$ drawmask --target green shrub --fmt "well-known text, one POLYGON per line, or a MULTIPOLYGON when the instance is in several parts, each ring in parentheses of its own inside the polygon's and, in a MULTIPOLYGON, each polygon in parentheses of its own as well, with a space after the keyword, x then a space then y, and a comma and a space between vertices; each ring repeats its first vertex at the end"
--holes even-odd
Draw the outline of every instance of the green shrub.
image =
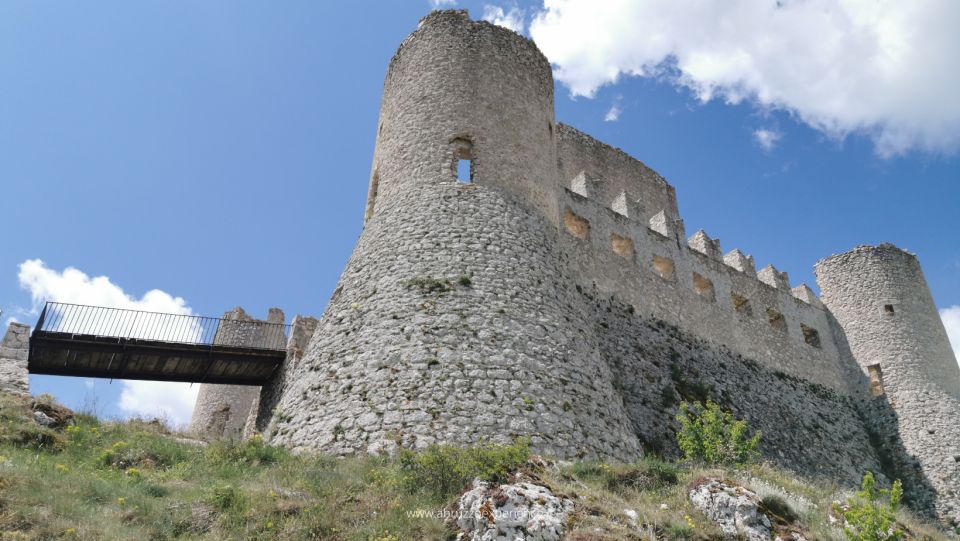
POLYGON ((149 437, 136 438, 132 444, 125 441, 117 441, 102 451, 98 458, 98 463, 102 466, 126 470, 131 467, 142 468, 155 468, 164 469, 189 459, 191 455, 191 450, 169 438, 158 436, 147 436, 149 437))
POLYGON ((756 460, 759 456, 757 449, 762 433, 758 431, 751 437, 747 437, 748 428, 745 420, 736 420, 731 413, 721 409, 719 405, 709 400, 705 406, 699 403, 690 404, 684 401, 680 405, 680 410, 677 417, 681 427, 677 435, 679 447, 684 452, 686 460, 700 461, 714 465, 741 465, 756 460))
POLYGON ((896 512, 900 504, 903 494, 902 483, 897 479, 890 490, 876 488, 876 482, 872 472, 868 471, 864 476, 861 490, 847 501, 848 509, 844 511, 839 509, 848 524, 843 530, 849 541, 894 541, 904 538, 905 533, 898 525, 896 519, 896 512))
POLYGON ((444 445, 434 445, 418 453, 408 450, 400 450, 399 462, 405 485, 411 490, 423 490, 441 499, 456 495, 475 478, 496 483, 505 482, 510 474, 524 465, 530 457, 529 440, 522 437, 510 445, 483 444, 468 448, 460 448, 444 445))
POLYGON ((245 502, 245 498, 243 492, 233 485, 220 485, 212 488, 206 500, 216 510, 223 512, 241 508, 245 502))
POLYGON ((56 453, 62 451, 66 443, 66 439, 61 432, 45 427, 39 426, 31 421, 3 432, 0 442, 38 451, 44 451, 56 453))
POLYGON ((622 492, 626 490, 653 490, 676 484, 678 480, 679 468, 674 465, 650 458, 646 458, 637 463, 610 465, 597 461, 578 462, 572 465, 569 470, 572 475, 581 480, 596 481, 609 491, 622 492))
POLYGON ((798 520, 798 516, 783 498, 775 495, 769 495, 761 499, 760 504, 760 510, 769 517, 774 518, 777 522, 789 524, 793 523, 798 520))
POLYGON ((219 441, 212 443, 205 453, 208 460, 215 465, 226 466, 256 466, 273 464, 289 456, 289 452, 282 448, 266 444, 258 434, 249 439, 241 442, 219 441))

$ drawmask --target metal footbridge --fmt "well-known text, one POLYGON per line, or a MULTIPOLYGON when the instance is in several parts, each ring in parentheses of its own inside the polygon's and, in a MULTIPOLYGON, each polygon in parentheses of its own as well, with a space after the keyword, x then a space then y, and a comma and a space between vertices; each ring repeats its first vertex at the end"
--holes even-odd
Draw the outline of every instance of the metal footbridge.
POLYGON ((290 326, 254 320, 229 319, 47 302, 30 337, 28 364, 29 373, 65 376, 248 385, 263 385, 283 362, 290 326))

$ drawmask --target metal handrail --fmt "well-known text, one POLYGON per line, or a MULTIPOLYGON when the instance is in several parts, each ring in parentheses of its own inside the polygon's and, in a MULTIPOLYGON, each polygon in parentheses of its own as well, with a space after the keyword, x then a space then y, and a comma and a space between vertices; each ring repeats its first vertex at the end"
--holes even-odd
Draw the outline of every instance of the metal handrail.
POLYGON ((290 325, 257 321, 218 318, 181 314, 175 314, 54 302, 46 302, 34 332, 58 333, 200 345, 219 345, 271 350, 285 350, 290 325))

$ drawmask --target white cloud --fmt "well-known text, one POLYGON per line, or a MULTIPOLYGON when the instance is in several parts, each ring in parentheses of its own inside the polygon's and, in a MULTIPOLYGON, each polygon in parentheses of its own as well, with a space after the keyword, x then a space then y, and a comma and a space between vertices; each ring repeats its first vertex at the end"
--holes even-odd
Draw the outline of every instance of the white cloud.
POLYGON ((506 12, 501 6, 485 5, 483 9, 483 14, 482 19, 496 25, 504 27, 518 33, 522 33, 524 29, 524 10, 516 6, 511 7, 506 12))
POLYGON ((774 130, 764 129, 758 129, 753 132, 754 137, 757 142, 765 151, 769 151, 773 149, 782 137, 782 134, 774 130))
POLYGON ((939 310, 941 318, 946 329, 950 341, 952 345, 955 356, 960 364, 960 304, 954 306, 939 310))
MULTIPOLYGON (((129 295, 106 276, 91 277, 76 268, 68 267, 62 271, 48 268, 41 259, 26 260, 20 264, 18 277, 21 288, 29 291, 35 308, 45 301, 51 301, 179 314, 192 314, 192 311, 183 298, 174 296, 157 289, 150 290, 139 298, 129 295)), ((180 383, 144 381, 121 381, 123 387, 118 405, 121 411, 129 415, 166 418, 175 425, 181 425, 189 421, 199 385, 180 383)))
POLYGON ((615 122, 619 120, 620 115, 622 111, 620 105, 620 99, 617 99, 612 103, 610 108, 607 112, 604 117, 604 122, 615 122))
POLYGON ((183 428, 189 423, 200 385, 191 385, 187 383, 178 383, 128 380, 122 382, 123 386, 118 405, 121 410, 131 416, 137 416, 147 418, 160 418, 165 420, 174 427, 183 428))
POLYGON ((544 9, 533 16, 530 34, 555 66, 555 76, 576 95, 592 97, 600 86, 614 83, 623 75, 663 78, 691 90, 702 102, 717 98, 733 104, 747 99, 763 110, 780 109, 832 137, 841 138, 852 132, 871 136, 878 154, 887 156, 916 149, 936 153, 960 150, 960 70, 955 67, 960 50, 960 33, 954 29, 960 17, 960 2, 949 0, 808 0, 804 1, 708 0, 694 4, 669 0, 544 0, 544 9))
POLYGON ((428 0, 431 6, 436 9, 446 7, 450 7, 456 5, 456 0, 428 0))

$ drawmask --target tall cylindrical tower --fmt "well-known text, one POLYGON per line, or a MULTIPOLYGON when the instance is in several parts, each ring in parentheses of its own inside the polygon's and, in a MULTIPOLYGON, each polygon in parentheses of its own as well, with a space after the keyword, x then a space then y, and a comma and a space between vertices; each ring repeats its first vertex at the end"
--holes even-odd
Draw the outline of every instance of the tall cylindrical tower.
POLYGON ((458 160, 469 160, 471 183, 500 187, 539 207, 548 216, 555 217, 556 150, 553 140, 554 124, 553 79, 549 63, 533 42, 509 30, 486 22, 471 22, 466 11, 435 11, 422 20, 419 27, 403 42, 390 62, 384 86, 369 192, 367 217, 413 184, 456 182, 458 160))
POLYGON ((916 256, 889 244, 874 246, 861 246, 849 252, 825 258, 817 263, 815 270, 823 301, 842 325, 854 355, 863 369, 873 376, 886 392, 901 392, 929 388, 960 398, 960 371, 944 327, 916 256))
POLYGON ((906 453, 917 458, 926 480, 937 492, 937 510, 942 517, 960 522, 960 417, 960 369, 916 256, 889 244, 875 246, 860 246, 849 252, 829 257, 818 262, 815 269, 822 300, 842 327, 852 353, 869 379, 872 395, 885 398, 896 414, 888 433, 899 437, 906 453))
POLYGON ((265 435, 278 445, 337 453, 372 452, 440 443, 464 445, 485 441, 507 442, 518 436, 529 436, 536 450, 554 455, 636 459, 641 451, 608 367, 601 357, 589 308, 575 289, 554 221, 556 166, 553 133, 552 81, 549 64, 532 42, 506 29, 468 19, 466 12, 450 11, 429 14, 401 46, 390 65, 385 85, 364 230, 302 360, 287 364, 283 388, 265 435), (472 160, 472 183, 457 182, 455 161, 472 160))

